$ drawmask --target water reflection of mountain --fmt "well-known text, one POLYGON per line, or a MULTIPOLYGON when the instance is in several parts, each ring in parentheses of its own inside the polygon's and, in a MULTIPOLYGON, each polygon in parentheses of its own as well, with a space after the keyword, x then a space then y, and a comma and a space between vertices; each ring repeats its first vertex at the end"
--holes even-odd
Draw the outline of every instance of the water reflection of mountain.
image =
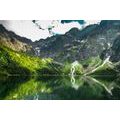
POLYGON ((71 81, 71 77, 69 76, 39 76, 25 77, 15 76, 13 77, 1 77, 0 84, 0 99, 49 99, 47 100, 51 99, 56 100, 54 99, 64 100, 71 99, 69 100, 75 99, 82 100, 82 99, 86 100, 103 99, 120 99, 120 86, 118 86, 119 78, 113 79, 115 78, 110 77, 106 79, 106 77, 102 76, 94 76, 94 78, 89 76, 74 76, 75 81, 73 82, 71 81))

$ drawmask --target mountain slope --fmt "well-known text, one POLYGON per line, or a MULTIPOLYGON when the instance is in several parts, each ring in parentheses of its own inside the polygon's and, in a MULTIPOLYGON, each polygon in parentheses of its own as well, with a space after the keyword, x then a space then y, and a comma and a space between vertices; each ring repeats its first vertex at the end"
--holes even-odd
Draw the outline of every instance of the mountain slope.
POLYGON ((26 55, 26 54, 14 51, 9 48, 2 46, 0 46, 0 74, 11 75, 20 75, 25 76, 23 75, 27 76, 26 75, 28 76, 33 75, 37 73, 36 71, 39 70, 43 69, 46 66, 50 63, 51 63, 52 60, 50 59, 41 59, 37 57, 34 57, 26 55))
POLYGON ((31 45, 32 41, 29 39, 22 37, 21 37, 17 35, 13 32, 6 30, 5 27, 4 28, 1 24, 0 27, 0 44, 8 47, 16 51, 25 52, 27 53, 34 54, 34 52, 31 45))
MULTIPOLYGON (((71 62, 78 60, 78 61, 87 59, 91 57, 95 57, 99 55, 102 59, 104 59, 112 53, 107 51, 111 48, 118 37, 120 33, 120 21, 110 20, 104 20, 99 24, 90 25, 81 30, 77 29, 78 28, 73 28, 65 34, 63 35, 58 35, 45 39, 40 40, 33 43, 33 48, 35 49, 36 53, 37 56, 46 57, 50 57, 57 61, 62 62, 68 61, 71 62), (105 52, 106 51, 108 52, 105 52)), ((112 59, 112 58, 113 57, 109 58, 112 59)), ((119 60, 118 58, 117 61, 119 60)))

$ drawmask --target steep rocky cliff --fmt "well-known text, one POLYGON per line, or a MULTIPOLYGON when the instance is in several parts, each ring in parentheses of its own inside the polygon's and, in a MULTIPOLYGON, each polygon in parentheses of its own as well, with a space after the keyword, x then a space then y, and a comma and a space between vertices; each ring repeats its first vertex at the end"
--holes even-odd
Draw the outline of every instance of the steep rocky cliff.
POLYGON ((58 35, 45 39, 40 40, 33 43, 33 46, 36 51, 36 55, 43 57, 50 57, 56 60, 61 62, 65 61, 69 61, 72 62, 76 60, 83 60, 87 59, 91 57, 98 56, 98 55, 103 59, 110 55, 112 57, 109 59, 117 61, 120 60, 120 58, 118 54, 119 50, 116 49, 118 49, 120 45, 116 43, 120 42, 119 41, 120 29, 120 21, 114 20, 104 20, 99 23, 101 24, 96 24, 90 25, 86 27, 81 30, 77 29, 78 28, 73 28, 65 34, 63 35, 58 35), (114 53, 111 52, 111 48, 113 52, 114 50, 114 53))
POLYGON ((0 45, 6 46, 12 49, 13 50, 21 52, 24 52, 32 54, 34 53, 34 51, 31 45, 32 41, 29 39, 22 37, 21 37, 17 35, 13 32, 6 30, 1 24, 0 27, 0 45))

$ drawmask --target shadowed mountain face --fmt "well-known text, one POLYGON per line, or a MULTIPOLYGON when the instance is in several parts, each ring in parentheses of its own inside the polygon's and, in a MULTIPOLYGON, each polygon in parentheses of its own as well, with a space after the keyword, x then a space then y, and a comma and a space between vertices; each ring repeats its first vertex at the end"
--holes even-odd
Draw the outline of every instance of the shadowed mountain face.
POLYGON ((78 28, 73 28, 64 35, 58 35, 45 39, 40 40, 33 43, 33 46, 36 51, 37 55, 43 57, 50 57, 60 62, 67 61, 73 62, 75 60, 82 60, 87 59, 91 57, 97 56, 99 55, 103 59, 110 55, 112 61, 119 61, 120 59, 119 55, 118 57, 119 51, 120 50, 118 50, 120 46, 119 42, 120 28, 120 21, 112 20, 114 21, 108 20, 103 20, 98 26, 97 24, 91 25, 88 26, 81 30, 77 29, 78 28))

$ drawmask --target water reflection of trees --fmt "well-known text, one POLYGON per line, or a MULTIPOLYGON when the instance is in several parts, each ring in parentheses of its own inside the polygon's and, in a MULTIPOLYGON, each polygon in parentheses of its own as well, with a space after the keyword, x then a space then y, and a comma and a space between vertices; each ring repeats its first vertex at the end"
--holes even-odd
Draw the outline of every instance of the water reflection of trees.
POLYGON ((0 76, 0 99, 4 99, 7 95, 9 95, 10 92, 17 88, 22 84, 26 82, 30 79, 30 76, 9 76, 11 77, 5 76, 0 76))
MULTIPOLYGON (((51 89, 51 92, 49 93, 45 92, 47 91, 41 92, 39 91, 33 94, 32 93, 27 96, 23 96, 21 99, 23 98, 28 99, 35 99, 37 95, 38 96, 37 99, 58 99, 62 100, 66 99, 70 100, 74 99, 75 100, 79 99, 82 100, 88 100, 111 99, 120 99, 120 77, 115 78, 102 76, 96 77, 97 76, 92 77, 88 76, 74 76, 74 82, 71 81, 71 76, 35 76, 33 79, 39 83, 41 84, 37 86, 40 87, 40 85, 44 84, 46 85, 46 87, 51 89)), ((31 79, 32 78, 27 76, 25 77, 18 76, 16 77, 1 77, 0 84, 0 99, 4 99, 10 92, 14 92, 14 89, 19 88, 19 86, 20 86, 25 83, 27 88, 27 82, 25 81, 30 81, 31 79)))
MULTIPOLYGON (((104 76, 99 79, 98 80, 92 77, 88 76, 75 76, 75 82, 72 83, 71 81, 71 77, 69 76, 60 76, 58 77, 51 77, 49 80, 49 84, 47 85, 53 88, 53 94, 56 94, 60 96, 60 99, 120 99, 120 97, 118 94, 118 98, 114 97, 114 93, 115 89, 119 89, 117 82, 118 80, 111 77, 109 78, 112 78, 107 80, 105 76, 105 79, 104 76)), ((48 80, 48 79, 46 80, 42 80, 47 82, 48 80)), ((115 94, 117 94, 116 92, 115 94)))

